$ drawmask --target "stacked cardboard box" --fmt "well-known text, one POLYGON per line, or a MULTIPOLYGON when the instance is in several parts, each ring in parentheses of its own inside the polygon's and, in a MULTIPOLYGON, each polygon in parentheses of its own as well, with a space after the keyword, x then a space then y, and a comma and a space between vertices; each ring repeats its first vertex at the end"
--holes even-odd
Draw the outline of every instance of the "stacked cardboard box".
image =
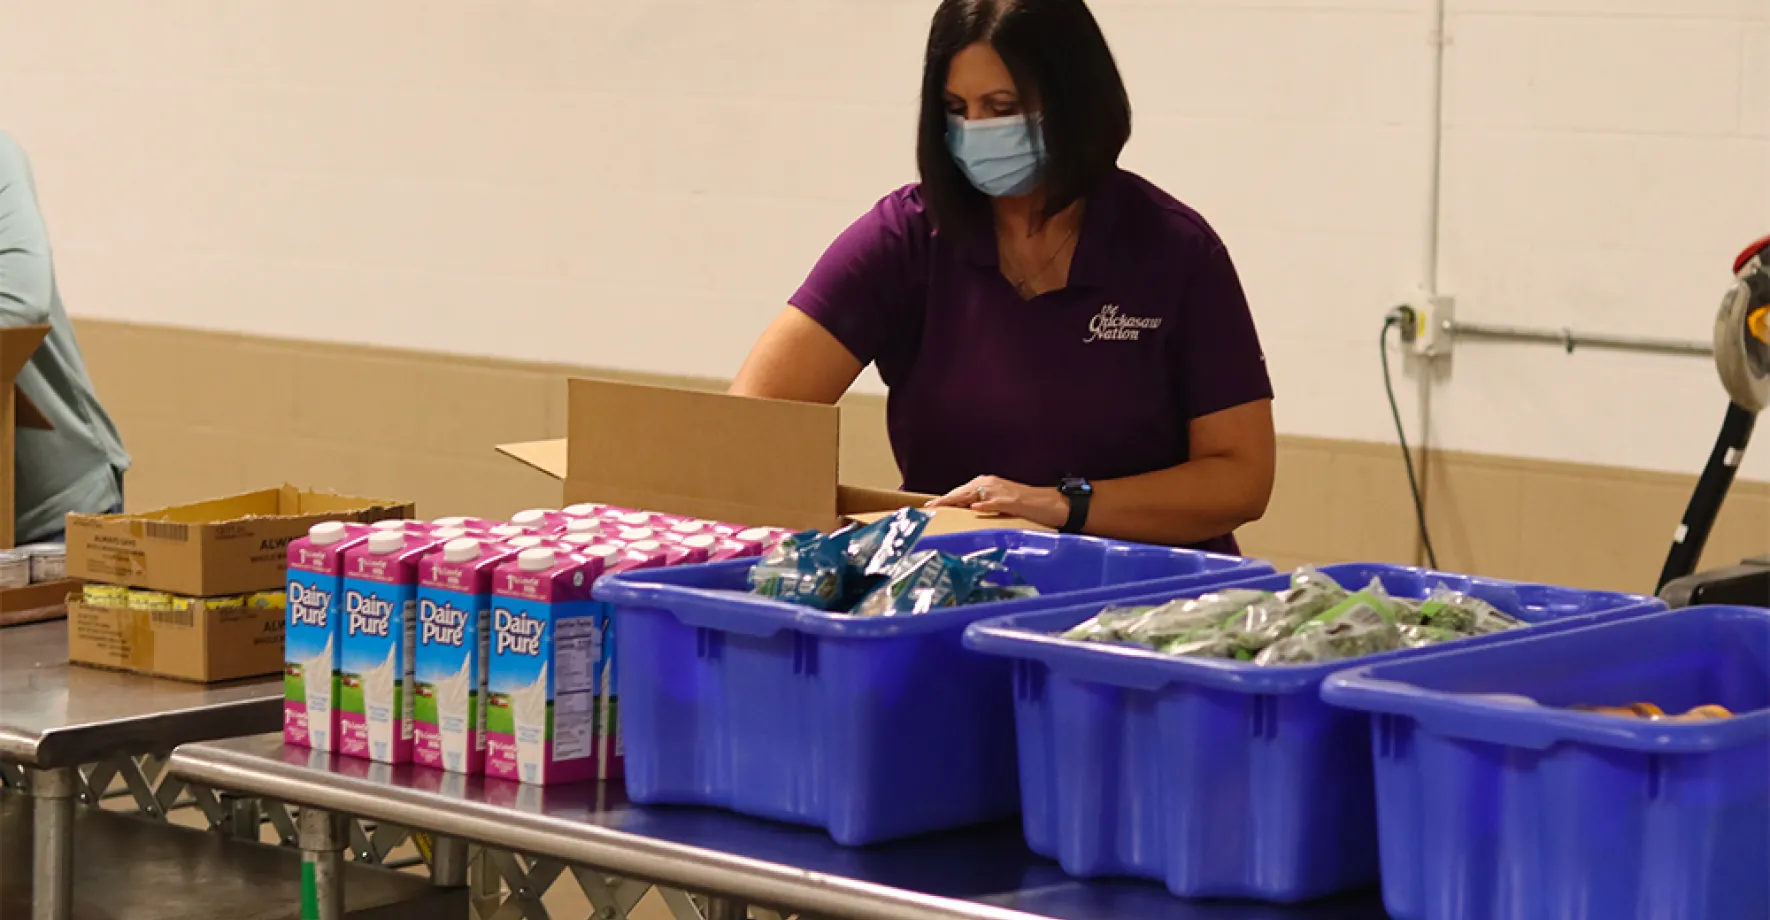
POLYGON ((287 486, 130 515, 69 515, 67 563, 68 574, 87 583, 86 593, 68 598, 69 657, 72 662, 204 682, 278 673, 283 667, 283 610, 267 594, 280 594, 284 587, 287 544, 323 520, 374 521, 412 516, 410 503, 348 496, 287 486))

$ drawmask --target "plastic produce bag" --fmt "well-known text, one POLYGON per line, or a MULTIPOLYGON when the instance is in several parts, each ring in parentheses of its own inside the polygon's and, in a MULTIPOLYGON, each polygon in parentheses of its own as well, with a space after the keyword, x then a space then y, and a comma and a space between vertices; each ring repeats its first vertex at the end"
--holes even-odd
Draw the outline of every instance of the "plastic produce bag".
POLYGON ((1076 641, 1103 642, 1126 642, 1126 629, 1157 607, 1147 606, 1119 606, 1109 607, 1095 616, 1060 634, 1061 638, 1076 641))
POLYGON ((1403 647, 1413 649, 1453 641, 1467 637, 1448 629, 1424 624, 1407 624, 1399 626, 1403 647))
POLYGON ((1177 655, 1171 649, 1187 646, 1211 635, 1228 636, 1222 626, 1224 622, 1252 605, 1270 600, 1274 595, 1259 590, 1233 589, 1186 600, 1178 600, 1150 609, 1124 629, 1123 640, 1177 655))
POLYGON ((931 512, 913 508, 903 508, 892 514, 866 525, 845 527, 832 535, 831 539, 841 541, 843 557, 847 570, 844 586, 847 606, 857 602, 884 581, 900 561, 909 554, 932 518, 931 512))
POLYGON ((860 616, 881 616, 925 613, 933 609, 957 606, 974 602, 981 588, 991 588, 984 582, 999 570, 1006 571, 999 561, 999 550, 995 560, 982 553, 962 558, 936 550, 913 551, 895 565, 884 581, 867 594, 850 612, 860 616))
POLYGON ((1464 636, 1486 635, 1526 626, 1524 622, 1500 611, 1484 601, 1464 593, 1454 591, 1441 584, 1433 590, 1419 610, 1421 623, 1464 636))
POLYGON ((835 609, 843 599, 843 585, 847 572, 844 555, 847 541, 825 537, 813 530, 783 538, 750 570, 749 581, 752 593, 822 610, 835 609))
POLYGON ((1263 666, 1317 663, 1367 655, 1402 648, 1402 633, 1393 621, 1393 611, 1385 608, 1386 593, 1380 599, 1367 588, 1306 625, 1296 633, 1271 645, 1254 658, 1255 663, 1263 666))
POLYGON ((1349 596, 1344 588, 1315 569, 1306 567, 1293 574, 1291 589, 1268 597, 1231 616, 1222 626, 1234 644, 1233 658, 1237 650, 1250 656, 1296 631, 1299 627, 1343 602, 1349 596))

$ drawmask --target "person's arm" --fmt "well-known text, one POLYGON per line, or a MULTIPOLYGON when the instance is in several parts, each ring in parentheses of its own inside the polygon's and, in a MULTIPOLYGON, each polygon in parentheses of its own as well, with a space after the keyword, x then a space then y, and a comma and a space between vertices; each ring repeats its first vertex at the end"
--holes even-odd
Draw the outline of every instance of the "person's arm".
POLYGON ((49 322, 53 286, 47 235, 22 151, 5 134, 0 134, 0 325, 11 326, 33 325, 49 322))
POLYGON ((927 274, 919 255, 927 231, 918 200, 907 189, 885 197, 835 239, 811 270, 807 279, 753 347, 729 390, 736 395, 835 404, 867 365, 912 341, 920 296, 915 280, 927 274))
POLYGON ((796 307, 788 307, 771 324, 752 349, 730 388, 733 395, 833 404, 848 390, 863 368, 861 362, 825 327, 796 307))
MULTIPOLYGON (((1095 482, 1085 533, 1141 543, 1173 545, 1195 544, 1228 533, 1263 516, 1273 488, 1275 468, 1275 439, 1270 400, 1259 400, 1196 418, 1189 425, 1192 460, 1181 465, 1124 478, 1095 482)), ((967 507, 977 511, 1003 513, 1054 528, 1061 528, 1069 516, 1069 500, 1054 488, 1036 488, 985 475, 936 500, 935 505, 967 507)))

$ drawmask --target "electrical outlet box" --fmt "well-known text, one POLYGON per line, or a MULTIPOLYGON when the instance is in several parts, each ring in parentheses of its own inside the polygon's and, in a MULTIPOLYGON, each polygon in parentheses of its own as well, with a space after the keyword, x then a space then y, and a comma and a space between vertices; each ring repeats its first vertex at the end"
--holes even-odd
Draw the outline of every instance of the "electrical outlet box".
POLYGON ((1415 354, 1428 358, 1434 358, 1449 354, 1452 344, 1452 331, 1455 312, 1455 302, 1452 296, 1444 294, 1433 295, 1418 294, 1408 300, 1406 304, 1413 312, 1415 321, 1411 343, 1411 348, 1415 354))

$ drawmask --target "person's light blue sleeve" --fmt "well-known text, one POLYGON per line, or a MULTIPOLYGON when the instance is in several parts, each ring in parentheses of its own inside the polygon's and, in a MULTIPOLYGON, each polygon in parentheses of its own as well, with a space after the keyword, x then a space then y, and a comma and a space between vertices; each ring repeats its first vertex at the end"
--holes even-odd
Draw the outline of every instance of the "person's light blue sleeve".
POLYGON ((0 325, 13 326, 43 324, 50 320, 53 285, 47 232, 35 199, 34 187, 23 153, 8 135, 0 132, 0 325))

